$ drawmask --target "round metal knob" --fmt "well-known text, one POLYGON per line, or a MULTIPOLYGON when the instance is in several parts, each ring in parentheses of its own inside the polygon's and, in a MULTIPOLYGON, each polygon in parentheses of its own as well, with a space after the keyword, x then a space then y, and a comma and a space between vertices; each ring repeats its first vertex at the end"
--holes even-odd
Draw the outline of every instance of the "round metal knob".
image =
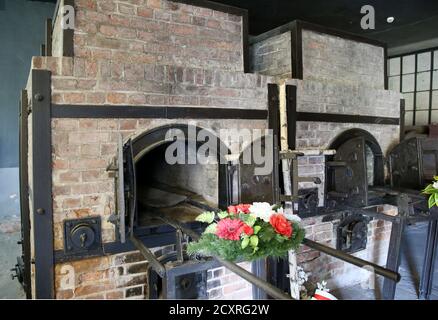
POLYGON ((44 100, 44 96, 42 94, 38 93, 34 95, 34 97, 36 101, 40 101, 39 102, 44 100))

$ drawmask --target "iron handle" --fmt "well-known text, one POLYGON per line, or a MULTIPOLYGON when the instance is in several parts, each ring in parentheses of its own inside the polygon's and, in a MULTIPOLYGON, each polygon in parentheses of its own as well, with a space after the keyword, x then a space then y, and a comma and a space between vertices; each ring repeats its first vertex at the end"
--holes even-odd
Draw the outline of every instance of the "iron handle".
POLYGON ((321 180, 319 177, 298 177, 298 181, 301 182, 311 182, 315 184, 321 184, 322 181, 321 180))

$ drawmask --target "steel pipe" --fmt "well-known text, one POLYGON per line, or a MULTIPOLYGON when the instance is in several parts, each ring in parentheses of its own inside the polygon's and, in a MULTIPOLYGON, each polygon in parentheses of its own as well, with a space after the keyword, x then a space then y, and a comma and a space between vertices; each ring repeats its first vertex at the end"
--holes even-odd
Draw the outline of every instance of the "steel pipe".
POLYGON ((151 265, 151 266, 158 275, 162 278, 166 275, 166 270, 164 266, 147 247, 138 239, 134 236, 131 236, 130 239, 132 242, 151 265))
POLYGON ((259 278, 253 275, 253 274, 236 264, 218 257, 214 257, 214 259, 221 263, 224 266, 233 272, 254 285, 260 288, 264 291, 270 296, 275 299, 282 300, 294 300, 292 297, 276 287, 272 285, 266 281, 259 278))
POLYGON ((302 243, 310 248, 311 248, 319 251, 339 259, 362 268, 363 267, 368 266, 372 268, 376 274, 380 275, 396 282, 400 281, 401 277, 399 273, 382 267, 376 264, 353 256, 343 252, 305 238, 302 243))

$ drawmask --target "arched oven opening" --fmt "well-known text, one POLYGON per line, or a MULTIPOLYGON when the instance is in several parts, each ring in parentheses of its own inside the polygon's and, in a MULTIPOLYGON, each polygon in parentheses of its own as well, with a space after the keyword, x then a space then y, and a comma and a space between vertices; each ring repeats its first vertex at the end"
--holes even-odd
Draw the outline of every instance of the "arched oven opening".
MULTIPOLYGON (((226 164, 224 157, 228 150, 213 133, 206 139, 216 139, 216 148, 208 148, 200 149, 206 142, 197 142, 196 138, 201 128, 184 125, 169 125, 146 132, 133 140, 131 145, 132 171, 125 162, 125 173, 126 229, 134 234, 144 236, 150 235, 157 240, 153 245, 161 245, 174 244, 174 229, 164 222, 163 217, 185 224, 192 229, 199 229, 202 225, 194 219, 204 211, 219 208, 225 208, 228 203, 228 193, 226 171, 226 164), (203 162, 196 158, 197 152, 203 152, 203 162), (166 241, 165 233, 170 236, 166 241)), ((129 148, 125 149, 125 161, 129 161, 129 148)))
POLYGON ((329 208, 335 208, 339 206, 362 207, 368 206, 373 204, 375 200, 380 199, 379 187, 384 187, 384 160, 382 150, 374 136, 365 130, 359 129, 352 129, 344 132, 333 141, 329 148, 336 150, 336 154, 326 158, 326 206, 329 208))
POLYGON ((384 186, 384 163, 382 151, 376 139, 367 131, 360 129, 352 129, 344 132, 333 141, 330 148, 336 150, 336 154, 326 160, 326 205, 329 210, 344 212, 337 228, 337 249, 348 253, 352 253, 366 249, 368 234, 368 226, 369 218, 355 212, 355 208, 360 208, 370 206, 379 202, 381 198, 379 188, 384 186))

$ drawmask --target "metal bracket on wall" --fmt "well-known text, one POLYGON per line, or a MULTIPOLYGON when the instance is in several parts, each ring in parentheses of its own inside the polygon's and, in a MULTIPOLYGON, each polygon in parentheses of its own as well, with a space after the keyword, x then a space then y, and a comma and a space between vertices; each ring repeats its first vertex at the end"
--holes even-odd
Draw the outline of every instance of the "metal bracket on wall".
POLYGON ((286 151, 279 151, 279 159, 282 160, 286 159, 289 160, 290 170, 292 185, 292 195, 280 195, 280 202, 292 202, 294 203, 293 207, 295 212, 298 210, 298 201, 304 196, 299 194, 299 182, 311 182, 315 184, 321 184, 321 179, 318 177, 302 177, 298 176, 298 161, 299 157, 304 156, 304 153, 294 150, 290 150, 286 151))

